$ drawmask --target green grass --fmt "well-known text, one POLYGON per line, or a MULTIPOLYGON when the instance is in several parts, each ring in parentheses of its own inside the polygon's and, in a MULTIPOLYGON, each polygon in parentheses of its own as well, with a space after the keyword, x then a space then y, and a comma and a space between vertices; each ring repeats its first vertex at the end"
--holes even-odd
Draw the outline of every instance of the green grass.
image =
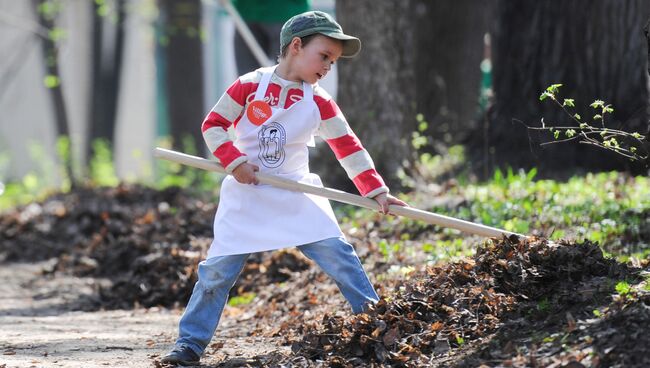
POLYGON ((516 232, 527 234, 535 232, 555 240, 562 238, 585 239, 601 243, 607 251, 622 255, 634 255, 643 257, 647 254, 650 244, 643 243, 642 234, 648 234, 650 225, 646 220, 650 207, 650 180, 646 177, 628 177, 615 172, 591 174, 581 177, 574 177, 565 182, 546 180, 535 181, 530 173, 514 174, 510 172, 506 175, 497 172, 493 180, 487 183, 457 188, 458 194, 466 198, 468 205, 454 211, 459 217, 516 232))
MULTIPOLYGON (((49 157, 44 148, 36 144, 29 144, 29 150, 32 161, 38 163, 34 168, 20 179, 10 181, 5 179, 5 173, 9 170, 10 156, 5 152, 0 152, 0 211, 6 210, 33 202, 42 200, 54 192, 66 193, 70 190, 71 182, 64 169, 63 162, 70 162, 70 141, 66 138, 60 138, 57 142, 57 157, 49 157)), ((218 194, 223 175, 182 165, 174 162, 164 160, 154 159, 151 168, 146 168, 139 178, 125 181, 135 182, 159 189, 175 186, 203 193, 209 193, 214 196, 218 194)), ((78 184, 99 187, 106 186, 110 187, 121 184, 115 169, 113 154, 107 142, 101 139, 93 142, 93 155, 89 160, 86 176, 81 175, 80 163, 73 161, 73 168, 78 184)), ((171 143, 169 139, 160 139, 156 145, 166 148, 171 148, 171 143)), ((133 160, 142 160, 142 152, 132 152, 133 160)), ((193 153, 189 147, 193 147, 190 141, 185 141, 185 152, 193 153)))
POLYGON ((647 220, 650 209, 650 181, 646 176, 630 177, 615 172, 592 174, 574 177, 564 182, 549 180, 534 180, 535 171, 515 173, 508 171, 505 175, 498 171, 489 182, 453 188, 448 194, 461 196, 467 200, 463 206, 456 208, 432 208, 433 211, 523 234, 536 234, 556 240, 561 239, 588 240, 600 243, 604 250, 624 259, 628 257, 646 258, 650 252, 650 246, 647 242, 647 236, 650 232, 650 224, 647 220))
MULTIPOLYGON (((573 177, 566 181, 546 180, 535 180, 536 170, 515 172, 509 170, 504 172, 498 170, 488 182, 459 184, 438 195, 463 198, 464 202, 457 206, 430 206, 437 199, 428 193, 414 192, 403 198, 414 207, 523 234, 543 236, 555 240, 564 239, 580 241, 587 240, 598 242, 606 253, 615 256, 621 261, 628 261, 631 257, 646 258, 650 254, 648 213, 650 213, 650 180, 646 177, 633 177, 615 172, 599 173, 573 177)), ((429 261, 455 259, 472 254, 472 245, 465 241, 466 236, 452 230, 431 226, 405 218, 382 218, 370 211, 360 211, 347 205, 336 209, 342 223, 349 227, 364 228, 370 223, 379 226, 379 233, 382 238, 378 248, 387 260, 393 258, 396 253, 408 248, 405 240, 410 239, 429 256, 429 261), (438 233, 437 237, 431 237, 430 232, 438 233), (423 234, 420 238, 410 234, 423 234)))
POLYGON ((229 298, 228 303, 229 306, 233 307, 250 304, 255 298, 256 297, 256 293, 251 292, 247 292, 240 295, 239 295, 229 298))

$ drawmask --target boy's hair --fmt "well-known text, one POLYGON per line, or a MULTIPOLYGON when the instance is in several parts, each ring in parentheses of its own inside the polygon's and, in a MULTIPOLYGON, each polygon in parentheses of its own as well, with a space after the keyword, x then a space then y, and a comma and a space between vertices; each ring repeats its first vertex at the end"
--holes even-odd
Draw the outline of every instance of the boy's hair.
MULTIPOLYGON (((310 34, 312 35, 302 36, 304 37, 299 37, 301 41, 302 47, 304 47, 314 38, 319 34, 310 34)), ((290 44, 291 43, 289 43, 282 48, 280 55, 278 55, 278 60, 286 57, 288 53, 288 48, 290 44)))

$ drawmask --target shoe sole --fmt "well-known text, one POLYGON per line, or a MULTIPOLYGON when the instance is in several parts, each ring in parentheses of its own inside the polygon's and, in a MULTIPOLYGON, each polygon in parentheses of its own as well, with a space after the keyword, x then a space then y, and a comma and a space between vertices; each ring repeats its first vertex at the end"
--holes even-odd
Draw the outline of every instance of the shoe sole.
POLYGON ((194 366, 199 365, 200 361, 189 361, 169 360, 161 360, 161 363, 166 364, 172 364, 184 366, 194 366))

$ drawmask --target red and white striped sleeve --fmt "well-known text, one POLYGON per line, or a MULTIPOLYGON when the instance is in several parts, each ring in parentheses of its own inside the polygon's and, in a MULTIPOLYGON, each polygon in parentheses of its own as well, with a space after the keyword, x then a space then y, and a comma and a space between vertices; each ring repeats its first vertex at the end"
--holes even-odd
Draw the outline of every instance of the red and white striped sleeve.
POLYGON ((222 96, 213 108, 207 115, 202 124, 202 131, 203 137, 210 151, 220 162, 225 169, 229 173, 242 163, 248 161, 247 156, 238 150, 235 146, 227 131, 230 126, 237 123, 241 117, 248 95, 256 90, 259 82, 258 77, 256 72, 251 72, 237 79, 222 96))
POLYGON ((375 168, 372 159, 350 127, 335 101, 321 88, 316 88, 314 98, 320 111, 321 121, 317 134, 327 142, 342 166, 361 194, 366 197, 373 197, 381 193, 387 193, 389 190, 375 168))

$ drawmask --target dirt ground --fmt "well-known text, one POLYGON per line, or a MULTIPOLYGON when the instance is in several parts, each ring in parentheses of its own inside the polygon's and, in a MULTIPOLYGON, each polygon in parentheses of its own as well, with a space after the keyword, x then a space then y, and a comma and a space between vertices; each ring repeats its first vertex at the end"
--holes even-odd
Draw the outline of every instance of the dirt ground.
MULTIPOLYGON (((3 264, 0 268, 0 363, 2 368, 17 367, 155 367, 159 359, 173 344, 182 310, 158 308, 85 312, 82 310, 100 281, 95 279, 72 277, 59 274, 43 276, 41 271, 50 266, 47 261, 34 264, 20 263, 3 264)), ((246 331, 251 330, 252 318, 223 318, 218 334, 202 361, 203 366, 216 367, 232 367, 263 363, 264 354, 273 351, 277 352, 289 351, 289 347, 281 346, 279 340, 267 337, 248 337, 246 331)), ((226 310, 225 315, 233 314, 233 310, 226 310)))

